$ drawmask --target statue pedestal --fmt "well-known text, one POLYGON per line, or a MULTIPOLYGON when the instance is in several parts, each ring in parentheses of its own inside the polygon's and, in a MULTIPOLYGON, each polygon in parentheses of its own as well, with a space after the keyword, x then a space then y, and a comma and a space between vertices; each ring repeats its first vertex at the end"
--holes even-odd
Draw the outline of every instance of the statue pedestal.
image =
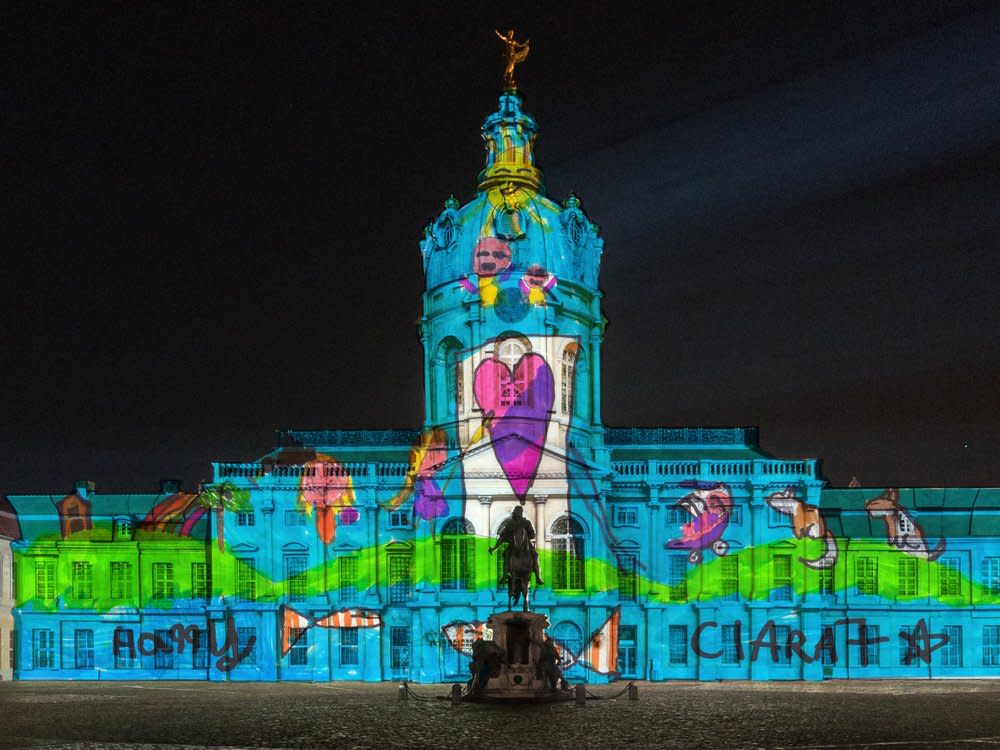
POLYGON ((547 681, 538 675, 538 666, 545 637, 545 630, 549 624, 547 617, 538 613, 512 611, 493 614, 488 618, 487 625, 493 632, 493 641, 504 650, 506 657, 501 667, 499 676, 490 679, 486 686, 485 697, 494 699, 535 700, 562 699, 564 691, 559 690, 553 691, 547 681))

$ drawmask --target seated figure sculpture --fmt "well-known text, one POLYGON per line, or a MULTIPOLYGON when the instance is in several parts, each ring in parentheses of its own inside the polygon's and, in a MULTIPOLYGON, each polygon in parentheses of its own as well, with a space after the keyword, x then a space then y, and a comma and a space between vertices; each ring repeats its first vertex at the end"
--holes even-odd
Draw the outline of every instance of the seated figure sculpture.
POLYGON ((467 691, 470 695, 478 697, 483 695, 490 678, 499 676, 504 654, 503 649, 496 643, 478 638, 472 645, 473 658, 470 664, 471 676, 467 684, 467 691))
POLYGON ((548 636, 542 644, 540 657, 537 666, 537 677, 547 682, 550 686, 551 690, 555 691, 560 687, 567 688, 562 671, 559 665, 561 660, 553 638, 548 636))

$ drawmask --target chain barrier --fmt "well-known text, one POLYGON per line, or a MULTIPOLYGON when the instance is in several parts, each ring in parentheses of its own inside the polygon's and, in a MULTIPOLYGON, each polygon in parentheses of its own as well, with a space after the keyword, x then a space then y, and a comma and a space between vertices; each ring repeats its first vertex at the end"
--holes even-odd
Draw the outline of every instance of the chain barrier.
POLYGON ((627 693, 633 687, 634 683, 630 682, 620 691, 610 696, 602 696, 594 694, 588 688, 586 691, 588 697, 597 700, 614 700, 627 693))

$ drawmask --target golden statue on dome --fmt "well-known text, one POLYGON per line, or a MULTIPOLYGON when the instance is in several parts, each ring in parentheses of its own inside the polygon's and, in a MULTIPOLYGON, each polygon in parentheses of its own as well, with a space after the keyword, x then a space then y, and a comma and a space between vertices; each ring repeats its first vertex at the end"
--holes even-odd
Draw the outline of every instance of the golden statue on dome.
POLYGON ((510 90, 516 90, 514 71, 516 65, 523 62, 528 57, 530 40, 519 42, 514 39, 515 32, 512 28, 505 35, 495 29, 496 36, 504 43, 505 48, 503 53, 506 59, 506 65, 504 73, 505 89, 510 90))

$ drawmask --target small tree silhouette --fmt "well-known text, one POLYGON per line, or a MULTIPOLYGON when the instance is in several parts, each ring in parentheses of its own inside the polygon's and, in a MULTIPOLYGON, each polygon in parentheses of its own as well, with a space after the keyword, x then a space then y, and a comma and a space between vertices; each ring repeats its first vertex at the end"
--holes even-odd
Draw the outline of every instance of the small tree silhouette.
POLYGON ((197 501, 203 506, 215 511, 218 532, 217 539, 220 552, 224 552, 224 512, 228 510, 232 512, 246 511, 251 509, 250 496, 249 491, 238 487, 232 482, 226 481, 219 483, 203 486, 197 495, 197 501))

